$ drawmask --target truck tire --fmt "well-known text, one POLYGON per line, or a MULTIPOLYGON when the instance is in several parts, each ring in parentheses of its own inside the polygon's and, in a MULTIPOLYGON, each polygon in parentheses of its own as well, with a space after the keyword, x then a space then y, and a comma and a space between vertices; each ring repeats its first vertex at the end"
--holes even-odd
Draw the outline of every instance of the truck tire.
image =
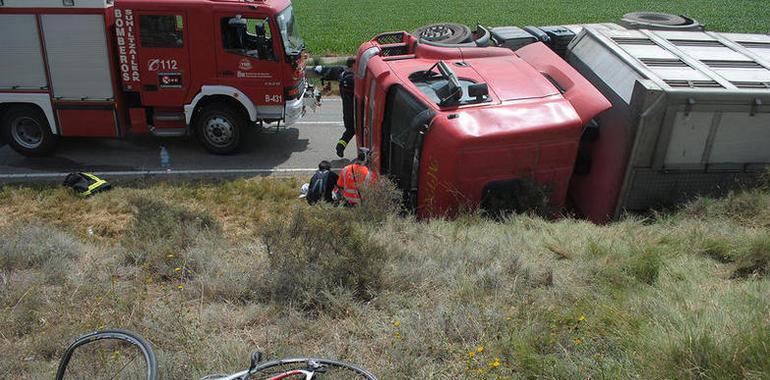
POLYGON ((642 11, 624 14, 621 20, 621 25, 629 29, 674 30, 699 31, 704 30, 704 26, 695 20, 684 15, 679 15, 657 12, 642 11))
POLYGON ((424 26, 417 29, 412 33, 415 37, 422 40, 447 44, 456 44, 468 42, 472 39, 472 33, 469 27, 463 24, 451 23, 438 23, 424 26))
POLYGON ((6 111, 0 123, 0 128, 4 142, 11 146, 14 150, 23 155, 30 157, 37 157, 49 155, 55 147, 58 141, 58 137, 52 133, 50 126, 45 115, 38 107, 29 105, 18 105, 11 108, 6 111))
POLYGON ((223 155, 232 153, 237 149, 240 143, 241 133, 241 128, 246 125, 246 119, 242 112, 227 104, 216 104, 207 105, 197 117, 195 123, 195 132, 201 142, 210 153, 223 155))

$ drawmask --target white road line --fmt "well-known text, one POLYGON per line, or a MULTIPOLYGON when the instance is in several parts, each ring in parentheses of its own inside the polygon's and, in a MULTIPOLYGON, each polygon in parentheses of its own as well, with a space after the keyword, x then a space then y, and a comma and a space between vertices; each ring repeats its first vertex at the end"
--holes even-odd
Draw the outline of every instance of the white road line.
POLYGON ((314 124, 327 125, 338 125, 343 126, 344 124, 343 122, 333 121, 301 121, 293 123, 295 124, 310 125, 314 124))
MULTIPOLYGON (((172 171, 158 170, 130 171, 95 171, 92 173, 106 178, 113 177, 165 176, 186 175, 215 175, 230 174, 235 175, 244 174, 260 174, 299 173, 314 172, 318 168, 274 168, 272 169, 213 169, 191 170, 170 170, 172 171)), ((0 174, 0 180, 21 179, 34 179, 58 177, 63 178, 71 172, 49 172, 47 173, 30 173, 8 174, 0 174)))

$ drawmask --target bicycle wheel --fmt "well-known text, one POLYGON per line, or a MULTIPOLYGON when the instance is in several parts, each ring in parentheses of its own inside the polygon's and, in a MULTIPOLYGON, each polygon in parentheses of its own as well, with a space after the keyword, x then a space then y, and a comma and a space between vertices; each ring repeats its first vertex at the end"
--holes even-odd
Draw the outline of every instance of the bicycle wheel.
POLYGON ((157 380, 157 364, 155 356, 149 343, 140 336, 132 332, 123 330, 104 330, 90 333, 77 338, 66 350, 59 364, 55 380, 106 379, 116 379, 157 380))
POLYGON ((356 380, 377 380, 375 376, 368 371, 364 369, 348 363, 326 359, 304 358, 292 358, 265 362, 259 365, 253 370, 248 378, 250 380, 293 380, 306 379, 306 375, 302 373, 296 373, 292 374, 292 371, 309 371, 314 373, 313 379, 356 380))

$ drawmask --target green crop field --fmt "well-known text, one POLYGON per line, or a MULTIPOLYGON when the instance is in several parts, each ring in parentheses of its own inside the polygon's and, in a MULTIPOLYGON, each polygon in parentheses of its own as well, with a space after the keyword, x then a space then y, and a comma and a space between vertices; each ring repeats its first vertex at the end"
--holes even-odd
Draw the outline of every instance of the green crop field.
POLYGON ((603 22, 616 22, 625 13, 642 10, 650 10, 689 15, 707 26, 710 30, 723 31, 768 33, 770 29, 770 7, 766 0, 746 0, 728 1, 706 0, 677 0, 663 1, 641 0, 610 1, 602 0, 557 0, 535 1, 516 0, 458 1, 427 0, 419 1, 397 0, 334 0, 330 1, 294 0, 297 20, 309 50, 314 55, 344 55, 354 53, 359 44, 380 32, 396 30, 410 30, 426 24, 438 22, 458 22, 473 25, 480 23, 491 26, 506 25, 524 26, 603 22))

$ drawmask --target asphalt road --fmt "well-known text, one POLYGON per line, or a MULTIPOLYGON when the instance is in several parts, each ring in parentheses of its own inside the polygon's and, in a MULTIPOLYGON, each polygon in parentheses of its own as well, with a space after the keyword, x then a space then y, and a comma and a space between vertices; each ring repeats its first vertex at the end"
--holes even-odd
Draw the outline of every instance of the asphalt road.
POLYGON ((311 175, 322 159, 330 160, 335 168, 345 166, 355 155, 354 143, 346 150, 346 159, 339 159, 333 149, 343 130, 341 104, 339 97, 324 98, 322 106, 314 113, 310 111, 300 122, 290 127, 277 130, 267 127, 262 131, 247 131, 240 149, 234 154, 226 156, 210 155, 193 137, 163 138, 144 136, 120 139, 66 138, 61 140, 53 156, 41 158, 28 158, 20 155, 0 142, 0 183, 61 181, 68 173, 82 171, 92 172, 112 181, 119 181, 123 179, 178 177, 218 177, 284 175, 311 175), (162 170, 160 166, 160 146, 166 146, 171 156, 171 171, 162 170))

